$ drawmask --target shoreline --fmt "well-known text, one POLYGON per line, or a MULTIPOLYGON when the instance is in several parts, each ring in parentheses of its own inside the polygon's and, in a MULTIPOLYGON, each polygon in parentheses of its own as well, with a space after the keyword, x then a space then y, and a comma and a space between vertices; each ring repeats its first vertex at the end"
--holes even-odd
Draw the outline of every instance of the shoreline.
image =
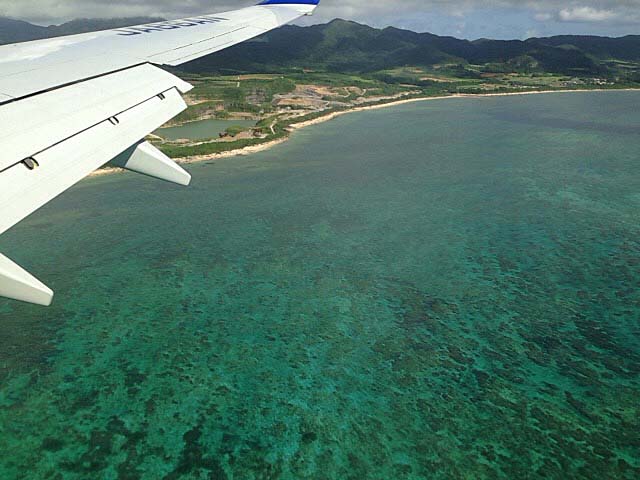
POLYGON ((356 112, 381 109, 400 105, 420 102, 450 99, 517 96, 543 94, 564 93, 608 92, 611 91, 640 91, 640 88, 627 88, 623 89, 592 89, 588 90, 582 89, 534 91, 493 93, 481 94, 457 94, 429 97, 421 97, 408 99, 398 100, 386 103, 371 105, 356 106, 343 111, 329 113, 315 119, 292 124, 288 127, 292 130, 302 129, 309 126, 326 122, 343 115, 356 112))
MULTIPOLYGON (((315 125, 327 122, 341 116, 352 113, 366 111, 382 109, 406 104, 430 101, 465 98, 474 98, 497 97, 516 96, 561 93, 617 92, 624 91, 640 91, 640 88, 623 88, 619 89, 586 89, 552 90, 474 94, 455 94, 430 97, 420 97, 390 101, 391 102, 369 105, 355 106, 342 111, 332 112, 310 120, 289 124, 288 129, 289 133, 315 125)), ((183 165, 239 156, 245 156, 268 150, 289 140, 290 136, 287 136, 255 145, 213 154, 173 158, 176 163, 183 165)), ((126 170, 115 167, 108 167, 91 172, 87 177, 92 177, 125 172, 126 170)))

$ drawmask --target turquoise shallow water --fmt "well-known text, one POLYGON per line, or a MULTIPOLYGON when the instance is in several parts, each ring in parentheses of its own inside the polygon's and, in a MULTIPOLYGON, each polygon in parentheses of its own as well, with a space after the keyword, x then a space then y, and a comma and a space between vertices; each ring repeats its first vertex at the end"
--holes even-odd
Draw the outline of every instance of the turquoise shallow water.
POLYGON ((129 174, 87 180, 0 239, 0 251, 39 275, 58 292, 50 310, 0 300, 0 479, 636 479, 640 470, 640 93, 592 93, 438 101, 349 115, 296 133, 290 142, 262 154, 191 166, 195 184, 187 190, 129 174))

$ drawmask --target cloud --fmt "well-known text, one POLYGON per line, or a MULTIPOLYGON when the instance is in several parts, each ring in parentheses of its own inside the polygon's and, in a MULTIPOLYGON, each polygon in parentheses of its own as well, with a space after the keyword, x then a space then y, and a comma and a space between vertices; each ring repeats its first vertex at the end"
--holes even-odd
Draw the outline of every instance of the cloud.
MULTIPOLYGON (((592 18, 601 18, 625 9, 640 9, 640 0, 584 0, 578 6, 572 1, 542 0, 401 0, 392 2, 388 0, 322 0, 318 14, 322 17, 342 16, 349 17, 391 17, 401 14, 444 13, 459 16, 466 12, 476 9, 493 8, 528 8, 534 11, 561 11, 563 16, 574 18, 578 21, 593 21, 592 18)), ((0 0, 0 14, 28 19, 39 18, 48 18, 58 20, 82 17, 119 17, 137 15, 160 15, 168 17, 179 17, 238 8, 255 4, 258 0, 77 0, 0 0)))
POLYGON ((538 37, 539 35, 538 31, 534 29, 530 29, 529 31, 528 29, 523 37, 524 40, 528 39, 538 37))
POLYGON ((615 26, 627 26, 636 29, 640 23, 640 1, 617 2, 603 2, 592 2, 600 6, 591 6, 574 3, 561 9, 540 11, 534 15, 534 19, 539 22, 551 22, 581 24, 583 25, 596 24, 615 26))
MULTIPOLYGON (((627 25, 623 32, 616 28, 596 32, 605 33, 635 33, 640 22, 640 0, 395 0, 321 0, 321 6, 314 17, 304 21, 319 23, 338 17, 351 19, 378 27, 392 25, 420 30, 434 29, 440 32, 453 34, 461 21, 465 22, 467 31, 472 30, 486 36, 500 33, 500 28, 508 28, 519 36, 538 25, 528 25, 526 21, 556 25, 559 31, 575 31, 576 26, 583 25, 585 31, 593 32, 596 25, 627 25), (486 18, 492 16, 503 23, 501 27, 486 18)), ((171 19, 235 9, 256 4, 257 0, 14 0, 0 0, 0 16, 8 16, 43 24, 59 23, 80 17, 107 18, 137 16, 153 16, 171 19)), ((543 31, 549 29, 539 25, 543 31)))
POLYGON ((599 22, 610 21, 618 18, 618 14, 611 10, 601 10, 590 7, 574 7, 560 10, 558 17, 560 21, 569 22, 599 22))
POLYGON ((541 22, 547 22, 554 19, 554 15, 550 13, 538 13, 534 15, 535 20, 541 22))

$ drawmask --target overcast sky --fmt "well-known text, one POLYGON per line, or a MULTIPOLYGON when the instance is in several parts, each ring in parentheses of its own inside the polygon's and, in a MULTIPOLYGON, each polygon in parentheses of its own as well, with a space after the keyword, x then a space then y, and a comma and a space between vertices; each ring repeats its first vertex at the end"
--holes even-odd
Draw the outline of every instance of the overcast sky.
MULTIPOLYGON (((492 38, 522 38, 560 34, 589 34, 619 36, 629 34, 640 34, 640 0, 570 0, 566 1, 544 0, 535 1, 517 0, 323 0, 312 22, 323 22, 337 17, 349 19, 380 27, 392 25, 417 31, 475 39, 483 37, 492 38)), ((81 17, 96 17, 107 18, 146 15, 174 18, 224 11, 257 3, 257 1, 205 0, 0 0, 0 15, 26 20, 41 24, 58 23, 81 17)))

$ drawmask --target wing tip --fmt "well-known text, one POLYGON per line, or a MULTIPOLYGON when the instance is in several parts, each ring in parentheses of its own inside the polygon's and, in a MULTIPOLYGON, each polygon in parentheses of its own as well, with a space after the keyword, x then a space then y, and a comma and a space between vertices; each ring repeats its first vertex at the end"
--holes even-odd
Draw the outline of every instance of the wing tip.
POLYGON ((313 5, 318 6, 321 0, 265 0, 258 4, 261 5, 313 5))

